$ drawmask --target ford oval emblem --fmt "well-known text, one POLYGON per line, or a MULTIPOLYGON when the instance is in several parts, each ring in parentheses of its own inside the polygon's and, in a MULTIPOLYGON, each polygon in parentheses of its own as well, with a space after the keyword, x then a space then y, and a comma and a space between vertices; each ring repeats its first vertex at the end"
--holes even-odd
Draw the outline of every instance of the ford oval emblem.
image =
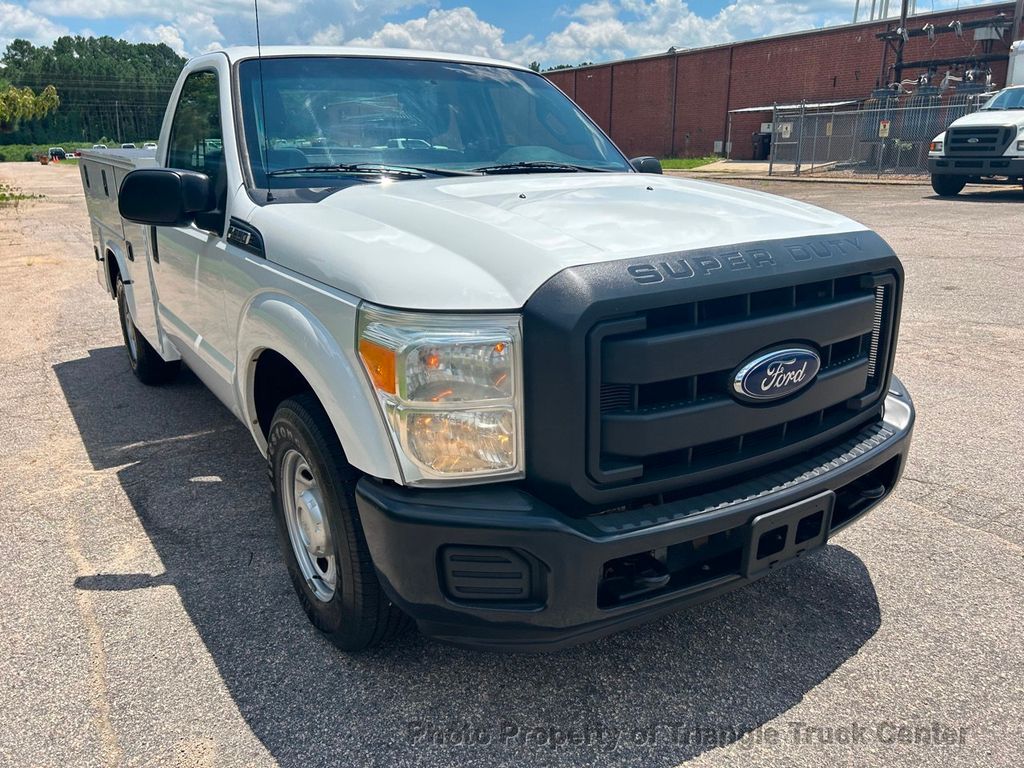
POLYGON ((794 347, 772 351, 759 355, 745 363, 737 370, 733 378, 733 386, 735 394, 739 399, 750 402, 765 402, 784 398, 797 392, 809 385, 815 378, 820 368, 820 357, 814 350, 804 347, 794 347))

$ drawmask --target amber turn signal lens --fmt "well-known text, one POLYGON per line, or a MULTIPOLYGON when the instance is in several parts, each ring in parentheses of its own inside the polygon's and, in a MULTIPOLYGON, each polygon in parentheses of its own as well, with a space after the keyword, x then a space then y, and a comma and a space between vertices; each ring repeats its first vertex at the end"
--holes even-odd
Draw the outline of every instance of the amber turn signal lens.
POLYGON ((374 343, 366 339, 360 339, 359 344, 359 352, 362 360, 376 389, 391 394, 396 394, 396 356, 394 351, 374 343))

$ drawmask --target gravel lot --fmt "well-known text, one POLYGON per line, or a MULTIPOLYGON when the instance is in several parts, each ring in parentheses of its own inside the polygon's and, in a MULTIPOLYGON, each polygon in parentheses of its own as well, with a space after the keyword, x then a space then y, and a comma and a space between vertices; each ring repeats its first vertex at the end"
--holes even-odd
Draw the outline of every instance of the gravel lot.
POLYGON ((0 698, 0 765, 595 765, 853 765, 1018 766, 1024 742, 1024 608, 1024 496, 1021 479, 1024 348, 1024 192, 1008 188, 980 190, 949 201, 933 198, 929 187, 741 182, 842 211, 876 228, 904 258, 908 283, 897 371, 914 395, 920 413, 910 465, 896 497, 806 561, 723 599, 590 645, 547 656, 500 656, 452 649, 410 633, 388 648, 351 658, 334 650, 308 625, 292 595, 273 534, 264 464, 245 432, 190 374, 164 390, 147 389, 133 380, 122 349, 114 305, 97 288, 88 221, 75 167, 4 164, 0 179, 45 198, 0 208, 0 698))

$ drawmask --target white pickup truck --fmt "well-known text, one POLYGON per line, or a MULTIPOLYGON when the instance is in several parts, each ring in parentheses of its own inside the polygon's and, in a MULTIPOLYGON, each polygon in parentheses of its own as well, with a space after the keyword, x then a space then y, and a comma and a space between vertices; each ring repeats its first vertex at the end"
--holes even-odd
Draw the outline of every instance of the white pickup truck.
POLYGON ((84 151, 80 167, 91 216, 100 285, 118 304, 131 369, 146 385, 169 382, 183 361, 246 426, 270 465, 274 508, 293 585, 311 621, 342 649, 359 650, 390 636, 410 618, 428 635, 476 647, 546 649, 597 637, 745 584, 819 546, 891 493, 907 460, 914 415, 911 399, 892 374, 903 284, 901 263, 881 238, 854 221, 809 205, 746 190, 663 176, 655 158, 627 159, 575 105, 543 77, 516 65, 463 56, 392 50, 273 48, 219 50, 188 62, 173 91, 156 150, 84 151))
POLYGON ((940 197, 955 196, 970 182, 989 183, 997 179, 1021 183, 1024 179, 1024 84, 1004 89, 993 96, 980 110, 957 119, 945 131, 934 138, 930 145, 928 158, 932 188, 940 197))
POLYGON ((995 94, 977 111, 955 120, 945 131, 934 138, 929 147, 928 161, 932 188, 941 197, 955 196, 969 183, 1024 182, 1024 40, 1012 43, 1008 73, 1008 87, 995 94))

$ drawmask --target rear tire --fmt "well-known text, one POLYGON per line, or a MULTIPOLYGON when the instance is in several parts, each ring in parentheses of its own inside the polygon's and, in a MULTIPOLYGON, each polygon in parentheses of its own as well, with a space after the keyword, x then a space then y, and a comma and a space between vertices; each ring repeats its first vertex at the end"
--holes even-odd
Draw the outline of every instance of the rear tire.
POLYGON ((281 402, 275 413, 269 430, 268 455, 275 515, 289 575, 303 608, 311 622, 336 645, 347 652, 371 648, 396 635, 409 621, 384 593, 372 563, 355 502, 355 484, 360 474, 348 463, 330 420, 316 397, 307 392, 281 402))
POLYGON ((947 174, 931 174, 931 185, 936 194, 942 197, 950 197, 955 196, 966 186, 966 178, 962 176, 951 175, 947 174))
POLYGON ((128 354, 131 369, 137 378, 143 383, 150 386, 158 386, 169 382, 176 377, 180 369, 180 361, 164 361, 138 330, 131 316, 122 279, 118 275, 115 289, 122 334, 128 354))

